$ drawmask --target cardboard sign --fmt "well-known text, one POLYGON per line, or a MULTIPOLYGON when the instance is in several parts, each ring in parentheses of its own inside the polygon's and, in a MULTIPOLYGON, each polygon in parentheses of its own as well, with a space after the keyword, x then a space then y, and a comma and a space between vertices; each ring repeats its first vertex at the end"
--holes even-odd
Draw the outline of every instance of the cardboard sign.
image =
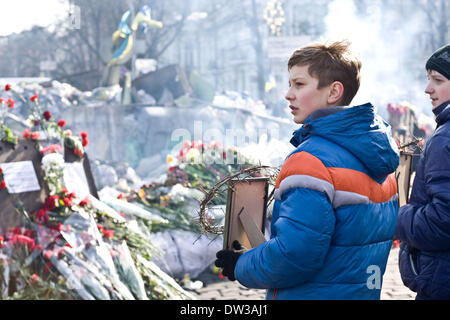
POLYGON ((71 192, 73 191, 77 196, 82 197, 87 192, 82 191, 83 186, 87 185, 89 193, 96 198, 99 199, 93 175, 91 170, 89 160, 86 152, 81 158, 75 155, 72 149, 64 148, 64 157, 66 164, 66 168, 64 173, 64 177, 67 189, 71 192), (76 180, 74 179, 74 175, 77 175, 76 180))
POLYGON ((14 227, 25 223, 22 214, 15 209, 22 207, 29 213, 40 209, 46 198, 49 192, 47 185, 44 179, 44 173, 41 167, 42 156, 36 149, 33 141, 27 140, 20 140, 17 145, 14 145, 0 141, 0 163, 5 167, 4 178, 6 183, 12 183, 7 189, 0 190, 0 232, 4 233, 10 227, 14 227), (23 178, 23 184, 18 183, 20 178, 23 178))
POLYGON ((231 180, 228 187, 228 196, 226 210, 224 232, 224 240, 223 249, 232 249, 232 244, 234 240, 238 240, 242 246, 248 249, 255 247, 259 245, 266 240, 264 236, 264 231, 266 216, 266 209, 268 197, 268 178, 254 178, 243 180, 231 180))

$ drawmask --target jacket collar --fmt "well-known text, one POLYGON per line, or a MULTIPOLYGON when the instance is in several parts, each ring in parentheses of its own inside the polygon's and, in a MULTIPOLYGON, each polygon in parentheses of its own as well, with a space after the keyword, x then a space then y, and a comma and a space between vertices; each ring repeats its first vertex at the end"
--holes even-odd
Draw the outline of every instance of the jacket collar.
POLYGON ((317 110, 312 113, 306 118, 304 123, 298 130, 294 131, 293 136, 290 141, 290 142, 295 148, 308 137, 310 129, 310 122, 319 118, 323 117, 351 108, 350 106, 336 106, 324 108, 317 110))
POLYGON ((447 121, 450 120, 450 100, 433 109, 433 113, 436 115, 436 119, 437 125, 438 127, 447 121))

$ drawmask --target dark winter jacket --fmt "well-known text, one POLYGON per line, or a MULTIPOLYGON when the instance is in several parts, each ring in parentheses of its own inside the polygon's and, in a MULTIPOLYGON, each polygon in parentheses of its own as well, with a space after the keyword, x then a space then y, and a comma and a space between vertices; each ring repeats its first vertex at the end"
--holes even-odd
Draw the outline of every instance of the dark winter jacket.
POLYGON ((399 258, 399 265, 402 279, 405 285, 418 294, 417 299, 450 299, 450 106, 450 101, 434 109, 436 115, 437 129, 427 143, 419 161, 410 200, 408 204, 400 208, 396 233, 396 237, 401 240, 399 258))
POLYGON ((267 299, 379 299, 382 279, 394 235, 398 211, 397 190, 393 173, 399 162, 398 150, 390 134, 390 126, 374 113, 374 107, 370 104, 351 107, 332 107, 319 110, 311 114, 300 129, 296 131, 291 141, 297 148, 287 157, 277 179, 274 196, 275 200, 272 218, 270 240, 246 252, 238 259, 235 269, 236 279, 245 286, 253 288, 268 288, 267 299))

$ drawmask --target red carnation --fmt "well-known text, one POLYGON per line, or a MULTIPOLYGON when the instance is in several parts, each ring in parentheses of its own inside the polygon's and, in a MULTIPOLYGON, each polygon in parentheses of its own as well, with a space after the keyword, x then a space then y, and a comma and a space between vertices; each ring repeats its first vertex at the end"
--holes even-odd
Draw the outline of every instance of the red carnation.
POLYGON ((82 141, 82 146, 85 147, 89 144, 89 142, 88 138, 83 138, 82 141))
POLYGON ((9 98, 6 100, 6 103, 9 109, 10 108, 14 108, 15 103, 13 99, 9 98))
POLYGON ((26 229, 23 234, 26 236, 31 237, 29 238, 34 238, 35 236, 33 231, 29 229, 26 229))
POLYGON ((46 200, 44 205, 47 210, 52 210, 56 207, 58 206, 59 198, 58 194, 53 196, 48 196, 46 200))
POLYGON ((11 238, 10 242, 13 244, 27 245, 30 249, 33 249, 35 245, 35 241, 29 237, 20 234, 16 234, 11 238))
POLYGON ((33 273, 30 279, 30 281, 32 285, 36 284, 36 282, 40 280, 40 278, 37 274, 33 273))
POLYGON ((63 127, 66 125, 66 121, 62 119, 60 120, 59 120, 57 124, 58 124, 58 126, 62 128, 63 127))
POLYGON ((18 234, 22 234, 22 231, 20 226, 18 226, 12 229, 12 233, 18 235, 18 234))
POLYGON ((36 94, 32 96, 31 95, 30 100, 32 102, 36 102, 38 98, 38 95, 36 94))
POLYGON ((3 189, 7 188, 6 187, 6 184, 4 180, 0 183, 0 190, 3 189))
POLYGON ((64 197, 66 198, 63 198, 64 205, 68 207, 72 206, 72 199, 68 197, 64 197))
POLYGON ((104 229, 102 225, 97 225, 98 230, 102 233, 104 233, 104 229))
POLYGON ((46 110, 45 112, 44 110, 43 117, 46 118, 44 119, 48 121, 51 117, 51 115, 50 111, 46 110))
POLYGON ((0 174, 4 173, 3 172, 3 170, 0 166, 0 174))
POLYGON ((84 131, 80 133, 81 138, 87 138, 88 137, 88 133, 85 131, 84 131))
POLYGON ((74 154, 80 157, 82 157, 84 153, 83 152, 83 151, 76 148, 74 148, 74 154))
POLYGON ((112 239, 114 235, 114 231, 112 230, 105 230, 103 233, 103 237, 108 239, 112 239))
POLYGON ((87 205, 89 203, 87 198, 85 199, 84 199, 79 202, 79 206, 83 207, 87 205))
POLYGON ((12 87, 11 84, 6 84, 5 87, 5 91, 9 91, 11 88, 12 87))
POLYGON ((31 136, 31 130, 28 128, 24 130, 23 134, 23 138, 26 139, 30 138, 31 136))

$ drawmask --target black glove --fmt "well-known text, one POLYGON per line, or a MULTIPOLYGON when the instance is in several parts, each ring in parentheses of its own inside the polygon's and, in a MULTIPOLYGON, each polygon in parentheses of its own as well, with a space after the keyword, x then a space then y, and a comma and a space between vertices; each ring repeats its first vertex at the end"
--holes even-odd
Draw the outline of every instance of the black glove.
POLYGON ((216 257, 218 258, 215 262, 215 266, 223 269, 222 274, 228 277, 228 279, 232 281, 236 280, 234 274, 234 269, 238 259, 243 252, 245 248, 235 239, 232 244, 233 250, 221 250, 216 253, 216 257), (234 251, 239 250, 241 251, 234 251))

